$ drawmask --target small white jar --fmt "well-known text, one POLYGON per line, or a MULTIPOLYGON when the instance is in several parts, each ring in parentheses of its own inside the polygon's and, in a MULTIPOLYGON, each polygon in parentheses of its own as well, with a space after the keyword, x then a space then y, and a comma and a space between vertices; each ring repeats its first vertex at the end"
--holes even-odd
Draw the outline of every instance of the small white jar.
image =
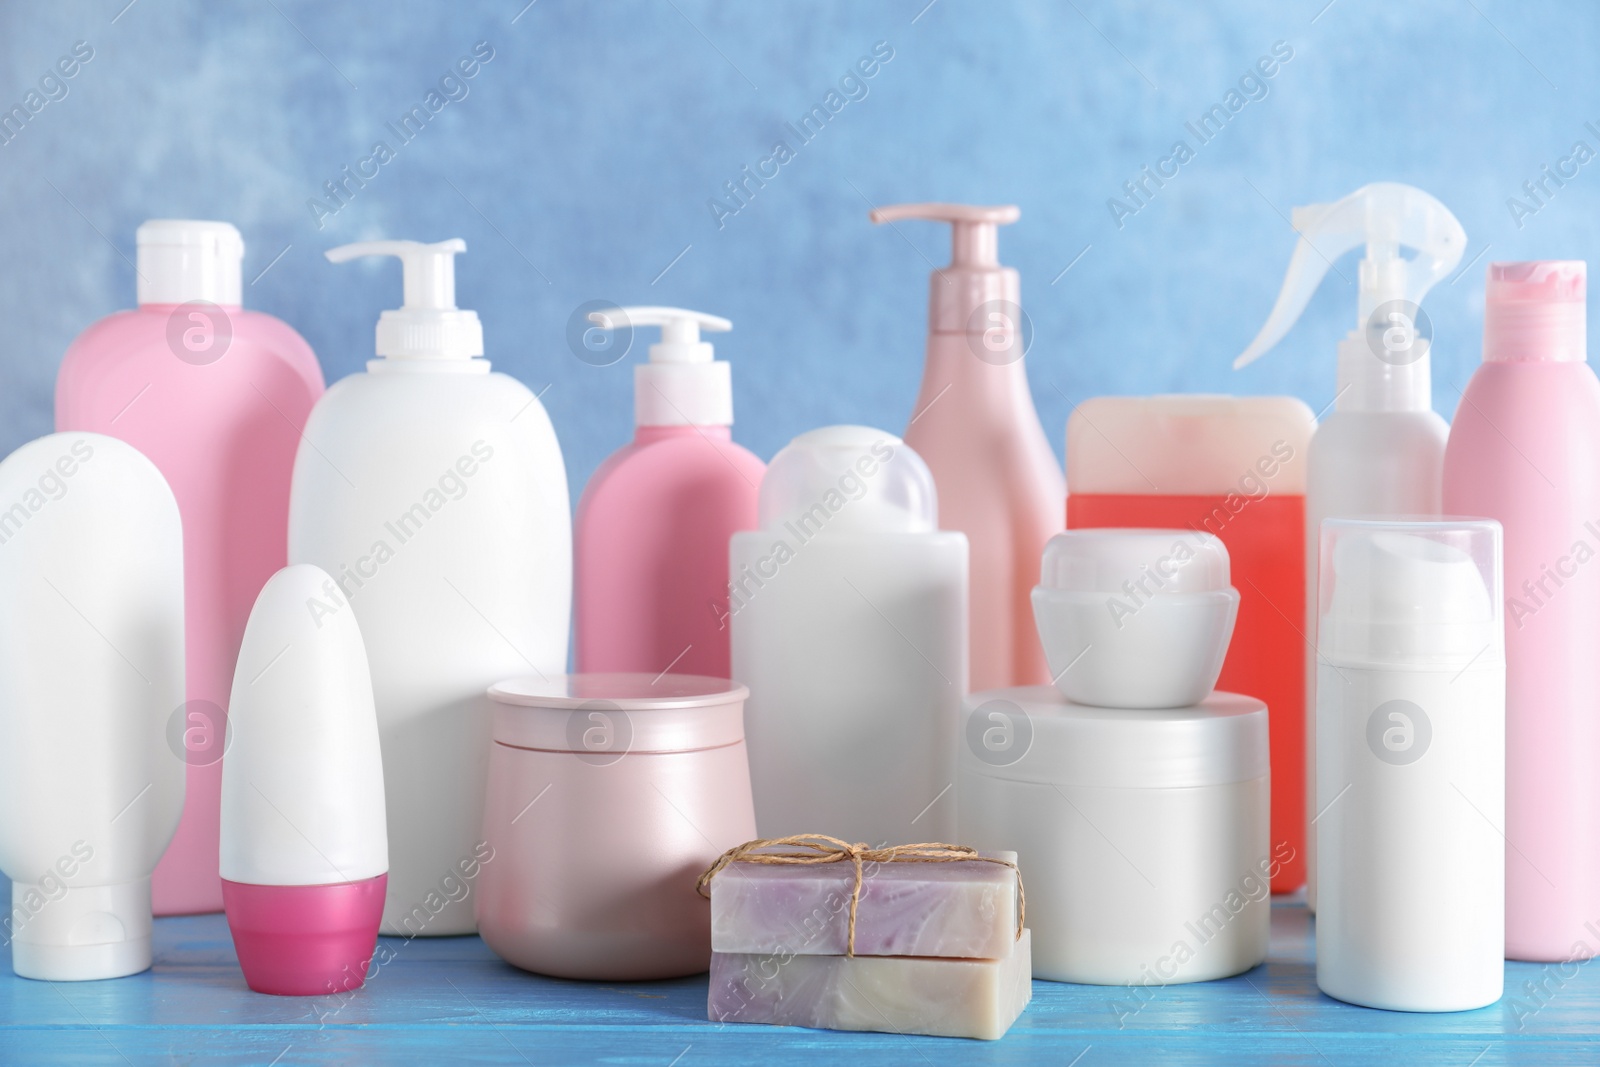
POLYGON ((958 745, 957 840, 984 850, 1015 850, 1025 882, 1035 978, 1092 984, 1157 986, 1215 979, 1242 973, 1266 959, 1272 875, 1292 856, 1269 852, 1268 712, 1260 700, 1216 692, 1194 707, 1129 711, 1073 704, 1048 685, 975 692, 966 698, 964 740, 958 745))
POLYGON ((1226 548, 1216 536, 1195 530, 1129 529, 1083 529, 1056 534, 1045 546, 1040 582, 1032 594, 1035 621, 1056 685, 1068 699, 1084 704, 1124 708, 1184 707, 1199 702, 1217 683, 1235 623, 1240 594, 1229 585, 1230 564, 1226 548))

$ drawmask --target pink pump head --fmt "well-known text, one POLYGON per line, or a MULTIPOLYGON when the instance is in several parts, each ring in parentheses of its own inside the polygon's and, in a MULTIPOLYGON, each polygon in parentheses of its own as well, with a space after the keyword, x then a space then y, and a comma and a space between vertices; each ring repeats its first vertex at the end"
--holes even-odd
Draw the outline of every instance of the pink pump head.
POLYGON ((1586 358, 1586 263, 1580 260, 1490 263, 1487 274, 1483 361, 1487 362, 1583 362, 1586 358))
POLYGON ((998 257, 998 226, 1017 222, 1021 210, 1014 205, 980 206, 946 203, 916 203, 874 209, 869 215, 874 224, 908 219, 922 219, 947 222, 952 225, 952 257, 949 266, 933 273, 930 280, 929 329, 934 334, 981 334, 990 325, 986 317, 978 313, 988 303, 1003 302, 1015 309, 1021 299, 1018 271, 1000 265, 998 257))

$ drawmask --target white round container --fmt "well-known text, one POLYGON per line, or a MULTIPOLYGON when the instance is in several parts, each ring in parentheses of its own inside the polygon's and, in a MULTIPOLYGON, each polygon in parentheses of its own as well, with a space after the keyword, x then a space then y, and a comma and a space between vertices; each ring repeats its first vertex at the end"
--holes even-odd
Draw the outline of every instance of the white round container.
POLYGON ((1239 593, 1229 585, 1230 564, 1227 549, 1216 536, 1195 530, 1131 529, 1082 529, 1057 534, 1048 542, 1042 559, 1040 584, 1032 593, 1035 620, 1055 684, 1067 698, 1078 703, 1121 708, 1163 708, 1196 705, 1213 689, 1222 668, 1237 614, 1239 593))
POLYGON ((1028 924, 1033 932, 1033 973, 1036 978, 1093 984, 1154 986, 1216 979, 1244 972, 1265 960, 1268 944, 1270 879, 1289 857, 1269 851, 1268 711, 1258 699, 1216 692, 1194 707, 1142 710, 1109 709, 1072 704, 1049 686, 975 692, 965 699, 964 740, 958 747, 957 840, 984 850, 1015 850, 1026 885, 1028 924))

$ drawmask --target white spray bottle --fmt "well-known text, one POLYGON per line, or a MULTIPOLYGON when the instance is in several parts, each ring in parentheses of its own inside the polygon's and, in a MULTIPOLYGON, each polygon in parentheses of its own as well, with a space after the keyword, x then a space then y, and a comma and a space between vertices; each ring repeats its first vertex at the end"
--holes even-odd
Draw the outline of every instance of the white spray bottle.
POLYGON ((1363 244, 1367 254, 1360 264, 1357 322, 1337 348, 1337 389, 1332 412, 1321 421, 1309 445, 1306 501, 1307 711, 1308 904, 1316 908, 1316 648, 1320 527, 1325 518, 1424 516, 1440 513, 1447 424, 1431 407, 1430 329, 1418 306, 1427 292, 1459 263, 1466 246, 1465 230, 1449 210, 1431 195, 1405 184, 1383 182, 1364 186, 1335 203, 1294 208, 1291 221, 1300 235, 1280 293, 1265 325, 1233 366, 1241 369, 1275 346, 1287 334, 1336 260, 1363 244), (1418 251, 1414 259, 1401 258, 1402 245, 1418 251))
POLYGON ((454 255, 466 249, 463 240, 441 242, 379 241, 343 246, 326 253, 335 263, 366 255, 394 255, 404 264, 405 307, 383 312, 376 330, 378 360, 334 385, 314 407, 296 458, 289 514, 288 560, 320 566, 333 580, 307 607, 322 619, 353 607, 370 663, 383 762, 389 867, 382 932, 399 935, 455 935, 475 931, 472 882, 485 858, 481 819, 491 737, 488 686, 527 672, 557 674, 566 666, 572 571, 570 507, 562 455, 548 415, 530 390, 484 361, 482 329, 475 312, 455 308, 454 255))

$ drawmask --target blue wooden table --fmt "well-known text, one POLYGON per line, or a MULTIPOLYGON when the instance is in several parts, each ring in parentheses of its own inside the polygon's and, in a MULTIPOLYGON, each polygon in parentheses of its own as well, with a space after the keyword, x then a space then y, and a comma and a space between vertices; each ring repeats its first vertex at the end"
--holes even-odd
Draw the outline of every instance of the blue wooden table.
POLYGON ((929 1067, 989 1063, 1095 1067, 1108 1064, 1454 1064, 1462 1066, 1600 1064, 1600 963, 1570 966, 1507 964, 1506 999, 1489 1009, 1448 1015, 1407 1015, 1350 1007, 1323 997, 1315 986, 1310 919, 1302 905, 1288 900, 1274 904, 1270 962, 1234 980, 1161 988, 1142 999, 1122 989, 1034 982, 1034 1001, 1005 1039, 996 1043, 707 1023, 705 978, 634 984, 593 984, 539 978, 508 967, 475 938, 385 939, 391 955, 363 989, 345 997, 277 998, 251 993, 242 980, 222 916, 156 920, 156 967, 146 974, 117 981, 51 984, 14 978, 6 957, 0 982, 0 1064, 138 1065, 169 1062, 275 1065, 322 1063, 445 1064, 607 1064, 700 1067, 713 1064, 900 1063, 929 1067))

